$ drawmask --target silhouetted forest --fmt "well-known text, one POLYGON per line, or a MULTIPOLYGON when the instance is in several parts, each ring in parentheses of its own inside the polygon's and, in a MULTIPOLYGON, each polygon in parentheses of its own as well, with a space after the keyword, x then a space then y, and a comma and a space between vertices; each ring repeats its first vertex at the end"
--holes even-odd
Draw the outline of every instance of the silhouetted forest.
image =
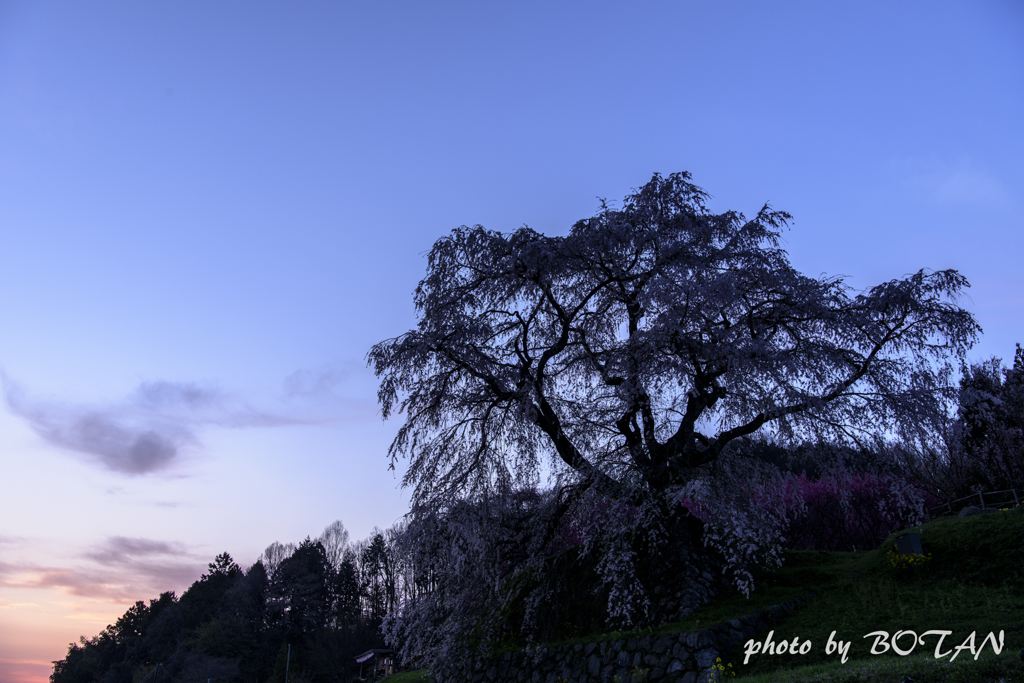
POLYGON ((272 544, 256 563, 244 570, 226 552, 216 557, 205 574, 178 597, 170 591, 147 603, 140 601, 98 635, 70 645, 66 658, 55 663, 52 683, 125 683, 177 681, 284 681, 286 664, 290 667, 289 681, 316 680, 346 681, 359 674, 353 657, 370 649, 384 647, 380 629, 382 619, 395 600, 395 576, 385 532, 376 533, 367 541, 349 545, 342 526, 336 521, 319 540, 306 539, 297 546, 272 544), (329 533, 342 528, 342 537, 329 533))

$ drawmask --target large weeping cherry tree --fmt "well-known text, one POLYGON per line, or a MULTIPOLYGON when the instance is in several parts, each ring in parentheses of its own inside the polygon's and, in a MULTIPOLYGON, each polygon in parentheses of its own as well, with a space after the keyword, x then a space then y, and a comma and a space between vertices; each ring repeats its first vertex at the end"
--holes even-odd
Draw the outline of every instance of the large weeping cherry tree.
POLYGON ((750 220, 735 211, 715 215, 705 208, 706 192, 689 183, 690 174, 676 173, 664 178, 657 175, 615 210, 605 206, 595 217, 578 222, 567 237, 548 237, 524 227, 509 235, 466 226, 437 241, 428 257, 428 273, 415 292, 418 328, 374 346, 368 357, 381 381, 379 395, 385 419, 398 409, 406 418, 391 448, 391 458, 410 457, 405 483, 415 487, 416 500, 513 481, 537 471, 542 453, 551 453, 567 467, 611 493, 640 485, 658 493, 687 483, 733 441, 771 425, 782 436, 826 435, 844 441, 882 432, 912 437, 946 416, 951 361, 960 361, 980 330, 970 314, 954 304, 967 282, 957 271, 920 272, 855 294, 838 278, 810 278, 795 271, 778 242, 789 215, 766 207, 750 220))
POLYGON ((778 243, 790 216, 766 206, 750 219, 737 212, 713 213, 706 207, 707 193, 691 183, 689 173, 656 176, 614 208, 604 203, 596 216, 577 222, 566 237, 549 237, 524 227, 510 234, 462 226, 436 242, 429 254, 427 274, 415 291, 418 327, 373 347, 367 356, 380 380, 379 398, 385 419, 397 411, 405 417, 390 450, 391 459, 409 458, 404 483, 414 488, 414 506, 429 507, 442 501, 512 488, 553 470, 606 498, 638 505, 653 499, 667 509, 705 482, 743 439, 761 431, 783 440, 822 439, 851 443, 878 437, 918 439, 948 417, 951 374, 981 331, 970 314, 955 304, 967 280, 954 270, 920 272, 858 292, 836 277, 807 277, 794 269, 778 243))

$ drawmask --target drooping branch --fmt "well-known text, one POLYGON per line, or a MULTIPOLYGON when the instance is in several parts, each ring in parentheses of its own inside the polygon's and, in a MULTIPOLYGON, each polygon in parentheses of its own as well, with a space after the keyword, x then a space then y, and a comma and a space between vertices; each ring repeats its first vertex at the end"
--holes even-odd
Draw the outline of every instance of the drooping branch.
POLYGON ((687 481, 737 439, 772 424, 795 438, 804 429, 828 429, 838 439, 892 425, 893 429, 918 428, 923 416, 943 414, 949 363, 963 357, 979 331, 972 317, 953 303, 967 282, 956 271, 921 272, 853 296, 840 278, 802 276, 791 267, 778 239, 790 216, 764 206, 751 221, 734 211, 712 215, 686 173, 654 178, 614 211, 605 204, 596 216, 577 223, 567 237, 547 237, 525 228, 506 235, 475 227, 458 229, 436 243, 428 256, 428 274, 416 290, 419 329, 375 346, 368 356, 382 382, 379 394, 385 417, 400 409, 407 415, 391 452, 411 457, 413 478, 426 496, 443 469, 494 468, 528 477, 537 473, 536 454, 544 450, 576 475, 606 489, 640 481, 652 492, 687 481))

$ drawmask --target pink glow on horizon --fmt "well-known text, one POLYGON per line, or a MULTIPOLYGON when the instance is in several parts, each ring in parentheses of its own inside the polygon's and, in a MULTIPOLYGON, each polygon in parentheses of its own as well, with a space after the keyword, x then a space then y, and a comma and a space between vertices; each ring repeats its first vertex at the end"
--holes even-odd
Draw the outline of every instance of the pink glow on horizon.
POLYGON ((53 664, 47 661, 0 659, 0 680, 4 683, 47 683, 53 670, 53 664))
MULTIPOLYGON (((102 596, 81 596, 68 586, 31 586, 3 580, 0 598, 0 683, 47 683, 53 670, 53 661, 61 659, 66 655, 70 643, 79 641, 81 637, 92 638, 118 619, 141 595, 119 599, 102 596)), ((179 595, 185 586, 169 586, 163 590, 175 590, 179 595)), ((146 598, 156 598, 158 592, 146 598)))

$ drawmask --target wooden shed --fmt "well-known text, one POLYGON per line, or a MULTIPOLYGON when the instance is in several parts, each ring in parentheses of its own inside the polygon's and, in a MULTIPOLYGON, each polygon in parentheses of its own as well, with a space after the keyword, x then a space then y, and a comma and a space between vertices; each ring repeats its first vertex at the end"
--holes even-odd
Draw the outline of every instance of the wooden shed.
POLYGON ((395 673, 396 668, 394 662, 394 658, 395 652, 390 649, 372 649, 354 658, 360 666, 359 680, 364 680, 395 673))

